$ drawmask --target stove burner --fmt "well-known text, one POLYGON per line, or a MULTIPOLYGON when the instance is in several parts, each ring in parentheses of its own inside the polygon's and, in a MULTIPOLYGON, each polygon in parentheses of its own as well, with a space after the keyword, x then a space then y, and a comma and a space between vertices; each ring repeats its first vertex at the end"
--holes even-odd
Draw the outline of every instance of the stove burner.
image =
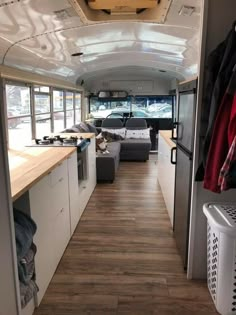
POLYGON ((77 138, 76 140, 71 138, 65 138, 64 140, 63 138, 63 143, 69 143, 67 144, 76 143, 77 142, 77 138))
POLYGON ((50 140, 38 140, 38 143, 36 142, 38 144, 50 144, 50 140))
POLYGON ((73 146, 77 147, 77 151, 80 152, 81 152, 86 149, 89 144, 90 144, 90 140, 82 137, 78 138, 77 136, 64 137, 60 135, 55 135, 57 136, 45 136, 40 139, 35 139, 35 144, 28 145, 31 146, 50 146, 54 147, 73 146))
POLYGON ((35 143, 38 145, 50 145, 48 144, 55 145, 61 145, 65 144, 77 145, 78 139, 78 137, 76 136, 67 137, 63 137, 59 135, 57 135, 53 137, 45 136, 41 139, 35 139, 35 143))

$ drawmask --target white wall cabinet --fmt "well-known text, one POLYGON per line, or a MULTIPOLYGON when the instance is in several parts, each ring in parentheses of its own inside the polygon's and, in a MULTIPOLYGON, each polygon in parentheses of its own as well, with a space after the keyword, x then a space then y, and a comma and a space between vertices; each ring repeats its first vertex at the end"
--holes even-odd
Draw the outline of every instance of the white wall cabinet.
POLYGON ((162 192, 166 206, 170 219, 172 227, 173 227, 174 210, 174 201, 175 179, 175 165, 171 164, 171 146, 169 145, 161 134, 159 134, 158 147, 158 180, 161 187, 162 192))

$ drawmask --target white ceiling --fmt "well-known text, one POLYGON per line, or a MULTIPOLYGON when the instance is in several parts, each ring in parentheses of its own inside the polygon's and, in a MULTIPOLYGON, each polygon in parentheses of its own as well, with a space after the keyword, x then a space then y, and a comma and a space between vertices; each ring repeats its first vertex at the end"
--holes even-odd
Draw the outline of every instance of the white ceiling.
MULTIPOLYGON (((84 25, 67 0, 23 0, 15 2, 4 0, 0 0, 0 63, 6 65, 78 83, 81 79, 96 78, 110 71, 128 73, 129 69, 139 69, 140 76, 145 73, 153 74, 153 70, 162 69, 168 71, 165 75, 170 77, 185 78, 196 74, 198 56, 201 0, 172 0, 165 24, 134 22, 126 21, 84 25), (178 13, 183 4, 192 5, 197 8, 191 17, 178 15, 178 13), (71 54, 76 52, 83 52, 84 56, 72 58, 71 54), (9 5, 2 5, 8 1, 9 5), (55 11, 59 11, 56 15, 55 11)), ((161 76, 160 72, 156 71, 156 75, 161 76)))

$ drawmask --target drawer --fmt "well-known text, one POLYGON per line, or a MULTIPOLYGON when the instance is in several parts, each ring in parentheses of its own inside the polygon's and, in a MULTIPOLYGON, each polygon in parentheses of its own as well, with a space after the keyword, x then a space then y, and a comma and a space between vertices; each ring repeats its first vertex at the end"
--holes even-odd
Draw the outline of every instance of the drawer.
POLYGON ((57 185, 57 184, 67 180, 67 159, 60 164, 50 173, 51 187, 53 187, 57 185))

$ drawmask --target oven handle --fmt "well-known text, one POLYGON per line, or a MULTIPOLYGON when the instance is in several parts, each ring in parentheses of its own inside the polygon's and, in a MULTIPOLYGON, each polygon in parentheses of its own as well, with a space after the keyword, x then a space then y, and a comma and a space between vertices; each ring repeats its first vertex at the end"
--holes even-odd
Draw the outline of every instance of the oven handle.
POLYGON ((82 147, 78 146, 77 149, 78 152, 82 152, 86 149, 88 149, 86 148, 90 145, 90 141, 86 141, 86 142, 82 147))

